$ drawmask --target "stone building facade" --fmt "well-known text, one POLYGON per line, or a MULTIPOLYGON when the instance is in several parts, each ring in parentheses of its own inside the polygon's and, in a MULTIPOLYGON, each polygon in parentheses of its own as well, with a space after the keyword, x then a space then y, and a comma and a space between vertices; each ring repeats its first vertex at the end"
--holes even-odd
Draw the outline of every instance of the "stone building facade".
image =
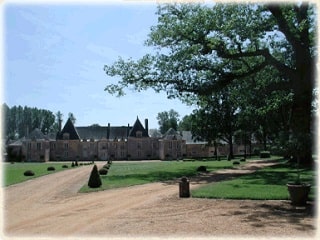
MULTIPOLYGON (((37 162, 52 161, 67 161, 118 160, 145 160, 150 159, 171 160, 187 158, 213 157, 214 153, 213 147, 207 146, 206 142, 193 142, 191 132, 180 132, 170 129, 162 136, 150 137, 148 133, 148 120, 146 119, 143 127, 138 117, 132 127, 128 124, 127 126, 100 126, 96 125, 85 127, 75 127, 69 118, 63 128, 54 136, 46 136, 37 128, 27 136, 19 140, 13 147, 23 161, 37 162)), ((218 146, 218 155, 227 155, 228 150, 228 146, 218 146)), ((242 150, 238 147, 233 151, 236 153, 242 150)))
POLYGON ((96 126, 82 127, 75 127, 69 118, 64 127, 57 135, 56 141, 50 141, 50 161, 70 161, 77 160, 81 161, 100 160, 134 160, 157 159, 178 159, 184 157, 186 152, 185 142, 182 138, 172 137, 168 137, 172 132, 168 133, 165 138, 150 137, 148 133, 148 119, 145 120, 145 126, 143 126, 138 117, 133 126, 118 126, 112 127, 109 123, 107 127, 96 126))

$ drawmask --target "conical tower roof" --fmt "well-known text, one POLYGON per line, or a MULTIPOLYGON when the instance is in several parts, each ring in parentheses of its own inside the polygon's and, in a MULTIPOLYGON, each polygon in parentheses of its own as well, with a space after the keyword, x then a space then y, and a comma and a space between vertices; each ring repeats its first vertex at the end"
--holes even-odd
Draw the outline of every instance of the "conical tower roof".
POLYGON ((62 140, 63 139, 63 135, 66 133, 70 134, 69 135, 69 140, 80 140, 80 139, 79 135, 70 118, 69 117, 65 125, 60 133, 58 133, 57 138, 58 139, 62 140))
POLYGON ((138 117, 137 118, 137 119, 132 128, 129 134, 129 137, 135 137, 137 136, 137 132, 140 131, 142 133, 141 137, 149 137, 148 133, 141 123, 138 117))

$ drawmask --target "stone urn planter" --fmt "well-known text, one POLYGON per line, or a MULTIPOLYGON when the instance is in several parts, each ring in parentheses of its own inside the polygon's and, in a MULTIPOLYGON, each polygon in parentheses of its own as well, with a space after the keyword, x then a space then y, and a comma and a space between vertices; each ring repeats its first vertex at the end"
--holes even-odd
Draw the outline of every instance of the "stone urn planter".
POLYGON ((302 206, 306 205, 308 199, 308 195, 310 191, 311 187, 311 185, 306 183, 288 183, 287 186, 291 202, 292 205, 298 206, 302 206))

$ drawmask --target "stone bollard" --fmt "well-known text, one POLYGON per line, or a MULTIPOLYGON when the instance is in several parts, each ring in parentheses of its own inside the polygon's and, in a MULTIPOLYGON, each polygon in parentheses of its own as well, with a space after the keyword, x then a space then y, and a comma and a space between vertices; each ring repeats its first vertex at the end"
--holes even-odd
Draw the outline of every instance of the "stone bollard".
POLYGON ((182 177, 180 182, 179 183, 179 194, 180 198, 186 198, 190 197, 190 192, 189 179, 188 181, 187 177, 182 177))

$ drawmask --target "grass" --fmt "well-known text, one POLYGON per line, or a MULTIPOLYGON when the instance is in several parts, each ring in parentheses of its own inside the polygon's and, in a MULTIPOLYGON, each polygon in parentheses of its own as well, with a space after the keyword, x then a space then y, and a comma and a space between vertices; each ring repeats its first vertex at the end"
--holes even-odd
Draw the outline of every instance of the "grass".
MULTIPOLYGON (((287 200, 289 196, 287 189, 286 184, 295 180, 296 176, 296 169, 288 165, 284 161, 281 164, 261 169, 254 173, 231 180, 216 183, 208 184, 202 187, 192 190, 191 194, 193 197, 206 198, 212 198, 241 199, 264 200, 287 200)), ((300 174, 301 181, 311 183, 312 187, 309 196, 310 199, 315 199, 316 190, 315 188, 316 174, 314 170, 306 169, 300 174)))
POLYGON ((51 163, 53 162, 47 163, 18 163, 11 164, 9 163, 3 164, 3 186, 7 186, 25 181, 31 179, 45 175, 50 174, 64 170, 70 169, 72 164, 68 163, 51 163), (32 170, 35 174, 34 176, 30 176, 28 177, 23 174, 26 170, 32 170), (48 171, 47 168, 52 165, 55 169, 55 171, 48 171), (62 168, 63 165, 68 165, 68 168, 62 168))
POLYGON ((99 190, 103 190, 115 188, 125 187, 142 184, 169 180, 177 178, 184 176, 192 176, 197 174, 197 167, 202 166, 206 166, 207 171, 215 171, 220 169, 229 168, 233 167, 232 161, 209 161, 208 158, 205 162, 201 161, 173 161, 151 162, 145 162, 125 163, 117 162, 112 164, 109 170, 108 175, 104 176, 101 176, 102 183, 101 187, 96 189, 92 189, 85 185, 80 189, 80 192, 90 192, 99 190))

